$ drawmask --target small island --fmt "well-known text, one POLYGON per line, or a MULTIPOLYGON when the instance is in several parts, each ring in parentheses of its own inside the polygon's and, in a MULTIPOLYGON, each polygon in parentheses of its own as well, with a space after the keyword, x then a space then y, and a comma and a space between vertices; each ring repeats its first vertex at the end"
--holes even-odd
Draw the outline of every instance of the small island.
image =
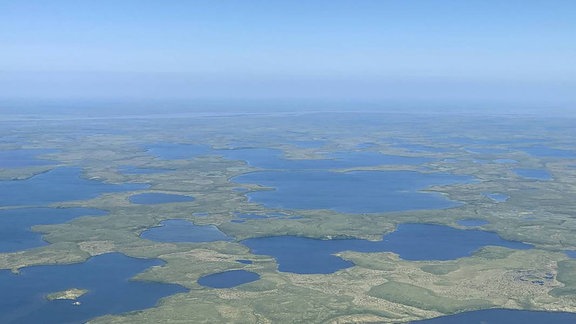
POLYGON ((81 289, 74 288, 66 290, 52 293, 51 293, 46 296, 46 299, 51 301, 54 300, 75 300, 82 296, 88 292, 89 291, 85 289, 81 289))

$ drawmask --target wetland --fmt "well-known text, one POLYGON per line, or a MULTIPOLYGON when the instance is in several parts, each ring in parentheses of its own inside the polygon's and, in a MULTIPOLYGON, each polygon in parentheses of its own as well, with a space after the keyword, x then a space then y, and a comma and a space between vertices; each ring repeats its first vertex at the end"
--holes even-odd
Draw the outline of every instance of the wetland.
POLYGON ((571 319, 576 310, 576 245, 574 216, 576 187, 573 120, 489 117, 443 116, 431 121, 428 117, 409 114, 343 113, 189 116, 184 118, 52 119, 44 122, 0 120, 0 153, 0 279, 2 285, 1 322, 92 322, 96 323, 215 322, 373 322, 398 323, 425 320, 499 320, 519 321, 527 315, 546 321, 571 319))

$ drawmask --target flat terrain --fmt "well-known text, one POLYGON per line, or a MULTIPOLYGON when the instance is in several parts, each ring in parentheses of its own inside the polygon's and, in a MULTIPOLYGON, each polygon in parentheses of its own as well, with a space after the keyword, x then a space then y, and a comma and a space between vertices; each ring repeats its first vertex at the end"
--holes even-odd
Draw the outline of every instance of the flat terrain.
POLYGON ((103 209, 106 215, 79 217, 62 224, 36 225, 30 230, 42 234, 48 245, 9 253, 0 253, 0 268, 15 271, 33 265, 78 263, 107 252, 119 252, 136 258, 157 258, 167 262, 137 275, 134 279, 179 284, 190 290, 162 299, 156 307, 131 313, 95 318, 93 323, 159 323, 167 320, 200 323, 230 322, 263 323, 294 322, 405 322, 472 310, 495 308, 576 312, 576 261, 564 252, 576 250, 576 173, 575 120, 514 117, 425 116, 394 114, 321 113, 272 115, 262 114, 206 117, 100 119, 0 120, 0 151, 21 150, 49 150, 37 157, 52 163, 31 163, 26 167, 0 169, 1 182, 23 181, 62 167, 81 167, 81 178, 112 184, 145 184, 124 191, 106 192, 85 200, 67 200, 38 205, 35 201, 0 206, 2 210, 27 207, 77 207, 103 209), (271 207, 257 201, 258 193, 276 189, 257 183, 235 182, 235 177, 270 169, 259 166, 258 159, 245 161, 226 157, 222 152, 252 149, 277 149, 282 160, 324 160, 348 152, 365 152, 420 159, 423 163, 395 163, 344 165, 327 171, 338 173, 365 171, 408 171, 426 174, 442 173, 470 177, 473 181, 429 186, 418 190, 456 202, 453 207, 382 212, 341 212, 336 208, 310 209, 271 207), (278 263, 270 256, 254 254, 240 241, 253 238, 288 235, 319 239, 356 238, 377 241, 403 223, 440 224, 463 230, 478 229, 494 232, 504 239, 530 244, 533 248, 520 250, 488 245, 463 258, 440 261, 430 260, 408 261, 391 252, 370 253, 342 251, 336 254, 355 265, 329 274, 302 274, 278 271, 278 263), (212 242, 161 242, 140 238, 141 233, 171 219, 187 220, 196 225, 213 225, 231 239, 212 242), (196 283, 199 277, 229 270, 246 270, 259 274, 261 279, 229 289, 207 288, 196 283), (130 200, 131 195, 154 193, 194 197, 175 202, 138 204, 130 200), (179 156, 166 159, 148 148, 164 143, 178 144, 179 156), (549 180, 521 177, 515 169, 543 169, 551 175, 549 180), (479 226, 463 226, 461 220, 479 220, 479 226), (490 194, 504 194, 509 199, 491 200, 490 194), (251 214, 263 216, 239 219, 238 214, 251 214), (198 144, 208 149, 195 150, 198 144))

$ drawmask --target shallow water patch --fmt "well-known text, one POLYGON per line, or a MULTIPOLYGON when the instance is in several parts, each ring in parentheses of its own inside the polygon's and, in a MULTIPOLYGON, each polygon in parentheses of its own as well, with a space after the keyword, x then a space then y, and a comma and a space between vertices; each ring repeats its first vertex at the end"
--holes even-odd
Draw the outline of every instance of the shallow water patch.
POLYGON ((258 280, 261 276, 256 273, 244 270, 232 270, 203 276, 197 280, 200 285, 212 288, 232 288, 240 285, 258 280))

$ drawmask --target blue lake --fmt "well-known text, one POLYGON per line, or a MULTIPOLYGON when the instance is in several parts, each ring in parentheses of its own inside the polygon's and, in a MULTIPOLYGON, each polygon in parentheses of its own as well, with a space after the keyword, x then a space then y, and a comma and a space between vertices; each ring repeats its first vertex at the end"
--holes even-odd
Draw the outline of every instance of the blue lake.
POLYGON ((0 210, 0 252, 12 252, 42 246, 48 244, 42 238, 41 234, 36 232, 32 232, 30 228, 35 225, 57 224, 66 222, 81 216, 98 216, 105 215, 107 212, 98 209, 78 208, 24 208, 18 209, 0 210))
POLYGON ((0 168, 15 168, 26 167, 41 166, 52 165, 57 162, 50 160, 46 160, 37 158, 37 156, 45 154, 52 153, 56 152, 56 150, 46 149, 20 149, 18 150, 14 150, 0 151, 0 168))
POLYGON ((438 209, 458 206, 458 203, 447 199, 439 194, 418 191, 434 185, 442 185, 471 182, 474 178, 447 174, 427 174, 409 171, 363 171, 347 172, 309 171, 265 171, 249 173, 231 179, 239 183, 254 183, 274 188, 274 190, 251 192, 247 194, 251 200, 271 208, 282 209, 332 209, 340 212, 355 213, 370 213, 427 209, 438 209))
POLYGON ((570 150, 551 148, 547 146, 541 145, 533 145, 533 146, 522 148, 523 151, 533 156, 538 157, 564 158, 572 159, 576 157, 576 150, 570 150))
POLYGON ((572 324, 576 323, 576 313, 556 312, 529 311, 524 310, 490 309, 486 310, 482 310, 465 312, 453 315, 445 316, 427 320, 410 322, 416 324, 460 324, 464 323, 469 324, 510 324, 514 323, 529 324, 572 324))
POLYGON ((144 204, 148 205, 153 204, 172 203, 181 202, 189 202, 194 200, 193 197, 181 195, 160 193, 142 193, 144 194, 139 194, 128 197, 130 202, 136 204, 144 204))
POLYGON ((464 219, 462 220, 458 220, 457 223, 458 225, 472 227, 485 225, 490 223, 489 222, 485 220, 477 219, 464 219))
POLYGON ((137 190, 145 189, 149 186, 145 184, 128 183, 124 184, 111 184, 98 181, 85 179, 81 177, 81 169, 73 167, 63 167, 51 170, 51 171, 39 174, 24 180, 0 181, 0 205, 8 206, 21 205, 42 205, 64 201, 89 199, 94 198, 103 193, 137 190))
POLYGON ((487 193, 489 194, 485 194, 485 196, 495 202, 501 203, 502 202, 506 202, 509 198, 509 196, 505 194, 499 193, 487 193))
POLYGON ((341 259, 333 254, 344 251, 371 252, 393 252, 399 255, 403 260, 450 260, 468 256, 482 247, 490 245, 519 249, 529 249, 531 245, 502 239, 495 233, 477 230, 462 230, 446 226, 427 224, 400 224, 396 231, 384 236, 382 241, 372 241, 357 239, 341 239, 323 240, 292 236, 283 236, 254 238, 241 241, 241 243, 250 248, 252 253, 256 254, 273 256, 278 263, 279 271, 306 274, 323 274, 330 273, 353 266, 352 262, 341 259))
POLYGON ((132 277, 150 267, 163 264, 160 260, 131 258, 119 253, 110 253, 94 257, 83 263, 67 265, 33 266, 21 269, 20 274, 16 275, 7 270, 0 270, 0 323, 83 323, 92 318, 107 314, 115 314, 152 307, 157 303, 159 299, 176 293, 188 291, 183 287, 178 285, 136 281, 128 280, 132 277), (90 291, 78 299, 81 304, 75 307, 70 300, 59 300, 49 301, 44 297, 50 293, 66 290, 72 288, 86 289, 90 291))
POLYGON ((231 160, 240 160, 245 161, 252 166, 266 169, 287 170, 304 170, 315 169, 320 170, 344 168, 384 165, 396 164, 401 165, 419 165, 431 161, 431 159, 390 155, 386 155, 375 152, 360 151, 335 153, 328 155, 326 159, 286 159, 283 152, 277 149, 261 148, 250 148, 246 149, 218 150, 215 153, 231 160))
POLYGON ((513 171, 519 176, 526 179, 537 180, 551 180, 552 178, 551 174, 546 170, 540 169, 514 169, 513 171))
POLYGON ((243 284, 255 281, 261 277, 256 273, 252 272, 243 270, 232 270, 203 276, 197 280, 200 285, 212 288, 232 288, 237 286, 243 284))
POLYGON ((206 145, 196 145, 163 143, 153 145, 148 147, 149 152, 159 158, 167 160, 170 159, 188 159, 203 155, 214 155, 221 156, 227 159, 244 161, 252 166, 267 169, 287 169, 291 170, 310 169, 329 169, 384 165, 395 164, 406 165, 419 165, 431 161, 431 159, 380 154, 376 152, 362 151, 342 152, 330 154, 324 159, 286 159, 282 150, 267 148, 246 148, 224 149, 215 150, 206 145))
POLYGON ((214 225, 195 225, 187 220, 177 219, 162 221, 159 227, 155 227, 142 232, 141 237, 150 240, 162 242, 202 242, 225 241, 233 240, 214 225))

